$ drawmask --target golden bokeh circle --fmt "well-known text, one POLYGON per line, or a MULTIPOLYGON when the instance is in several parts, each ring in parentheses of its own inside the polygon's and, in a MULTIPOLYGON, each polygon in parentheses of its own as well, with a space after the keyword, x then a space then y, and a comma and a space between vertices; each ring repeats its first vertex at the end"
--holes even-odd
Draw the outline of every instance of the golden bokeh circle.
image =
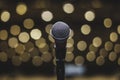
POLYGON ((95 13, 92 11, 87 11, 84 15, 85 19, 88 21, 93 21, 95 18, 95 13))
POLYGON ((26 29, 32 29, 33 28, 35 24, 33 20, 34 19, 28 18, 24 20, 23 24, 26 29))
POLYGON ((44 62, 50 62, 52 60, 52 56, 51 53, 47 52, 44 52, 41 57, 44 62))
POLYGON ((21 61, 26 62, 28 62, 30 59, 30 54, 26 52, 24 52, 24 53, 20 55, 21 59, 21 61))
POLYGON ((107 57, 108 53, 104 48, 101 48, 99 52, 100 56, 107 57))
POLYGON ((86 58, 89 62, 93 62, 95 60, 96 56, 95 52, 91 51, 87 53, 86 58))
POLYGON ((20 15, 24 15, 27 11, 27 5, 24 3, 19 3, 16 7, 16 13, 20 15))
POLYGON ((53 15, 52 12, 48 11, 44 11, 43 13, 42 11, 41 17, 44 21, 48 22, 52 20, 53 19, 53 15))
POLYGON ((99 56, 98 58, 97 56, 96 63, 99 67, 100 66, 104 65, 105 61, 105 60, 103 56, 99 56))
POLYGON ((111 41, 107 41, 107 43, 106 41, 104 46, 106 51, 111 51, 113 47, 113 43, 111 41))
POLYGON ((37 40, 41 38, 42 34, 41 30, 37 29, 32 29, 30 33, 31 38, 35 40, 37 40))
POLYGON ((43 62, 40 56, 34 56, 32 60, 33 65, 37 67, 42 65, 43 62))
POLYGON ((16 48, 17 47, 19 43, 18 44, 18 39, 15 37, 11 37, 13 38, 9 38, 8 43, 9 47, 14 48, 16 48))
POLYGON ((19 43, 17 47, 15 49, 16 53, 20 55, 24 53, 25 49, 25 46, 23 44, 19 43))
POLYGON ((115 44, 114 49, 115 53, 120 53, 120 44, 115 44))
POLYGON ((25 51, 30 52, 34 49, 34 43, 30 41, 26 43, 25 46, 25 51))
POLYGON ((45 30, 49 35, 50 33, 50 31, 52 27, 52 24, 48 24, 45 28, 45 30))
POLYGON ((75 64, 78 65, 83 65, 85 61, 84 57, 82 56, 76 56, 75 59, 75 64))
POLYGON ((77 44, 77 46, 78 50, 83 51, 85 51, 87 47, 87 43, 84 41, 79 41, 77 44))
POLYGON ((104 21, 104 25, 106 28, 110 28, 112 25, 112 20, 109 18, 105 18, 104 21))
POLYGON ((95 47, 100 47, 102 44, 102 39, 99 37, 95 37, 92 42, 95 47))
POLYGON ((111 62, 115 61, 117 58, 117 54, 114 52, 110 52, 108 57, 111 62))
POLYGON ((120 25, 118 25, 117 30, 118 34, 120 34, 120 25))
POLYGON ((112 42, 116 42, 118 39, 118 34, 115 32, 111 32, 110 35, 110 39, 112 42))
POLYGON ((69 62, 73 61, 74 57, 74 54, 71 52, 67 52, 66 54, 65 61, 67 62, 69 62))
POLYGON ((7 30, 1 30, 0 33, 0 39, 3 40, 7 40, 8 36, 8 34, 7 30))
POLYGON ((92 44, 90 44, 89 47, 89 51, 97 52, 98 50, 99 49, 92 44))
POLYGON ((74 7, 71 3, 67 3, 63 5, 63 9, 65 13, 70 14, 74 12, 74 7))
POLYGON ((18 56, 13 56, 12 59, 12 64, 15 66, 20 66, 22 63, 21 58, 18 56))
POLYGON ((82 24, 81 30, 82 34, 87 35, 89 35, 91 31, 91 27, 89 25, 85 24, 83 26, 82 24))
POLYGON ((10 19, 10 16, 11 18, 10 12, 6 11, 3 11, 1 14, 1 21, 6 22, 10 19))
POLYGON ((19 35, 19 34, 21 30, 20 26, 16 25, 12 25, 10 29, 10 33, 15 36, 19 35))
POLYGON ((0 61, 3 62, 7 62, 8 58, 7 54, 5 53, 7 52, 0 52, 0 61))
POLYGON ((28 33, 26 32, 21 32, 18 37, 20 42, 25 43, 27 43, 29 41, 30 37, 28 33))

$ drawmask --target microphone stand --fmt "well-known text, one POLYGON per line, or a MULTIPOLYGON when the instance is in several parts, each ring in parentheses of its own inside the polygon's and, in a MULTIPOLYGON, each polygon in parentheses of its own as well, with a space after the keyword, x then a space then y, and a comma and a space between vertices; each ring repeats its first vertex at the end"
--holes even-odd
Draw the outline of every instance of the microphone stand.
POLYGON ((66 52, 66 40, 65 42, 59 43, 56 42, 56 48, 55 46, 56 56, 56 65, 57 63, 56 67, 57 79, 58 80, 64 80, 65 78, 65 66, 64 65, 66 52))

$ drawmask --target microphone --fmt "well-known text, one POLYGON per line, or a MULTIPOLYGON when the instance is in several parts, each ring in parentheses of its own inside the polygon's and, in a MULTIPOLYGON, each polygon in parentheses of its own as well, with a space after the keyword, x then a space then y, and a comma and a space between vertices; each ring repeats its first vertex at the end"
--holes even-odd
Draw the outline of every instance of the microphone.
POLYGON ((55 40, 55 49, 56 55, 55 53, 56 57, 56 65, 57 63, 56 68, 57 76, 57 80, 64 80, 65 74, 65 69, 64 65, 66 52, 66 46, 67 40, 70 34, 71 30, 67 24, 61 21, 56 22, 53 26, 52 25, 51 32, 50 30, 52 36, 55 40))

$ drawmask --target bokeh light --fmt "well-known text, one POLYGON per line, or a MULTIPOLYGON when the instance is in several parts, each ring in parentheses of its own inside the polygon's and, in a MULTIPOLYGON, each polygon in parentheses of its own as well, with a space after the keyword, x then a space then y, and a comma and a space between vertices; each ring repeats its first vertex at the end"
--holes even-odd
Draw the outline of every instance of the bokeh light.
POLYGON ((52 60, 52 56, 51 53, 47 52, 44 52, 41 57, 41 59, 45 62, 50 62, 52 60))
POLYGON ((114 61, 117 59, 117 54, 116 53, 112 51, 112 52, 109 53, 109 60, 113 62, 114 61))
POLYGON ((83 26, 82 24, 81 30, 82 34, 87 35, 89 35, 91 31, 91 27, 89 25, 85 24, 83 26))
POLYGON ((89 47, 89 51, 97 52, 98 50, 99 49, 92 44, 90 44, 89 47))
POLYGON ((106 28, 110 28, 112 25, 112 20, 109 18, 105 18, 104 21, 104 25, 106 28))
POLYGON ((100 66, 104 65, 105 61, 105 60, 103 56, 99 56, 98 58, 97 56, 96 63, 99 67, 100 66))
POLYGON ((52 28, 52 24, 48 24, 47 26, 46 24, 45 30, 49 35, 50 33, 50 29, 52 28))
POLYGON ((95 13, 92 11, 87 11, 84 15, 85 19, 88 21, 93 21, 95 18, 95 13))
POLYGON ((83 56, 76 56, 75 59, 75 61, 74 61, 76 65, 83 65, 85 61, 85 60, 83 56))
POLYGON ((1 30, 0 33, 0 39, 3 40, 7 40, 8 36, 8 34, 7 30, 1 30))
POLYGON ((15 36, 19 35, 19 34, 21 30, 20 26, 18 25, 12 25, 10 28, 10 33, 15 36))
POLYGON ((37 29, 32 29, 30 33, 31 38, 35 40, 37 40, 41 38, 42 34, 41 30, 37 29))
POLYGON ((115 32, 111 32, 110 35, 110 39, 112 42, 116 42, 118 39, 118 34, 115 32))
POLYGON ((108 53, 104 48, 101 48, 99 52, 100 56, 107 57, 108 53))
POLYGON ((19 43, 18 44, 18 39, 15 37, 11 37, 10 39, 9 37, 8 43, 9 47, 14 48, 16 48, 17 47, 19 43))
POLYGON ((37 67, 42 65, 43 62, 40 56, 37 56, 33 57, 32 61, 33 65, 37 67))
POLYGON ((24 53, 25 49, 25 46, 23 44, 19 43, 17 47, 15 49, 16 53, 20 55, 24 53))
POLYGON ((24 15, 27 11, 27 5, 25 3, 21 3, 17 5, 16 9, 16 13, 20 15, 24 15))
POLYGON ((106 51, 111 51, 113 47, 113 43, 110 41, 106 41, 108 42, 105 42, 104 48, 105 46, 106 51))
POLYGON ((74 7, 71 3, 67 3, 63 5, 63 9, 65 13, 70 14, 74 12, 74 7))
POLYGON ((120 25, 118 25, 117 30, 118 34, 120 34, 120 25))
POLYGON ((21 32, 18 37, 20 42, 25 43, 27 43, 29 41, 30 37, 28 33, 26 32, 21 32))
POLYGON ((34 43, 30 41, 26 43, 25 46, 25 51, 27 52, 31 52, 34 48, 34 43))
POLYGON ((12 59, 12 64, 15 66, 20 66, 22 63, 20 56, 13 56, 12 59))
POLYGON ((77 44, 77 46, 78 50, 83 51, 85 51, 87 47, 87 43, 84 41, 79 41, 77 44))
POLYGON ((34 27, 35 24, 33 20, 34 19, 28 18, 24 20, 23 24, 26 29, 30 29, 34 27))
POLYGON ((30 54, 26 52, 24 52, 24 53, 20 55, 21 61, 24 62, 28 62, 30 59, 30 54))
POLYGON ((44 21, 48 22, 52 20, 53 19, 53 15, 52 12, 48 11, 44 11, 41 15, 41 17, 44 21))
POLYGON ((73 61, 74 57, 74 54, 70 52, 67 52, 66 55, 65 60, 66 62, 70 62, 73 61))
POLYGON ((89 62, 91 62, 95 60, 96 56, 95 52, 91 51, 87 53, 86 58, 89 62))
POLYGON ((92 42, 95 47, 100 47, 102 44, 102 39, 99 37, 94 37, 93 41, 92 42))
POLYGON ((120 53, 120 44, 115 44, 114 49, 115 53, 120 53))
POLYGON ((11 18, 10 12, 6 11, 3 11, 1 14, 1 21, 6 22, 10 19, 10 16, 11 18))
POLYGON ((4 52, 0 52, 0 61, 3 62, 7 62, 8 58, 7 54, 4 52))

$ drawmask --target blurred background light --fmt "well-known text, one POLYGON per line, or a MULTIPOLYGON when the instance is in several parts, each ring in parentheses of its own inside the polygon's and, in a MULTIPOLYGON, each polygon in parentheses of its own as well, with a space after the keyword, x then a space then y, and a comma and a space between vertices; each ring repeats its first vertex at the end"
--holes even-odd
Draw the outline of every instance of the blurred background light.
POLYGON ((31 38, 35 40, 37 40, 41 38, 42 34, 41 30, 37 29, 32 29, 30 33, 31 38))
POLYGON ((71 52, 67 52, 66 54, 65 61, 68 62, 72 62, 74 58, 74 54, 71 52))
POLYGON ((20 55, 21 61, 24 62, 28 62, 30 59, 30 54, 28 52, 24 52, 24 53, 20 55))
POLYGON ((98 56, 96 60, 96 64, 99 66, 101 66, 105 64, 105 60, 103 56, 98 56))
POLYGON ((19 35, 19 34, 21 31, 21 29, 19 25, 12 25, 10 28, 10 33, 15 36, 19 35))
POLYGON ((110 52, 109 55, 109 60, 113 62, 114 61, 117 59, 117 54, 114 52, 110 52))
POLYGON ((7 62, 8 58, 7 54, 5 53, 7 52, 0 52, 0 61, 3 62, 7 62))
POLYGON ((65 13, 70 14, 74 12, 74 8, 73 4, 69 3, 66 3, 63 5, 63 9, 65 13))
POLYGON ((43 61, 48 63, 49 62, 52 60, 52 56, 51 53, 50 53, 46 51, 46 52, 43 53, 41 57, 41 58, 43 61))
POLYGON ((112 42, 116 42, 118 39, 118 34, 115 32, 111 32, 110 35, 110 39, 112 42))
POLYGON ((113 43, 110 41, 106 41, 104 46, 106 50, 107 51, 111 51, 113 48, 113 43))
POLYGON ((106 28, 110 28, 112 25, 112 20, 109 18, 105 18, 104 21, 104 25, 106 28))
POLYGON ((52 28, 52 24, 48 24, 47 26, 46 24, 45 30, 49 35, 50 33, 50 29, 52 28))
POLYGON ((33 42, 30 41, 26 43, 25 46, 25 51, 27 52, 31 52, 34 48, 35 47, 33 42))
POLYGON ((108 53, 104 48, 101 48, 99 52, 100 56, 107 57, 108 53))
POLYGON ((86 58, 89 62, 91 62, 95 60, 96 59, 96 55, 95 52, 91 51, 87 53, 86 58))
POLYGON ((49 11, 43 11, 41 15, 41 17, 44 21, 48 22, 52 20, 53 18, 53 13, 49 11))
POLYGON ((3 11, 1 14, 1 21, 6 22, 10 19, 10 16, 11 18, 10 12, 6 11, 3 11))
POLYGON ((28 33, 26 32, 21 32, 18 37, 20 42, 25 43, 27 43, 29 41, 30 37, 28 33))
POLYGON ((102 44, 102 39, 99 37, 94 37, 93 41, 92 42, 95 47, 100 47, 102 44))
POLYGON ((84 41, 79 41, 77 44, 77 46, 78 50, 82 51, 86 50, 87 46, 87 43, 84 41))
POLYGON ((15 49, 16 53, 20 55, 24 53, 25 49, 25 46, 23 44, 19 43, 17 47, 15 49))
POLYGON ((24 3, 19 3, 16 7, 16 13, 20 15, 24 15, 27 11, 27 5, 24 3))
POLYGON ((92 11, 87 11, 84 15, 85 19, 88 21, 93 21, 95 18, 95 13, 92 11))
POLYGON ((120 44, 116 44, 115 43, 114 48, 115 53, 119 54, 120 52, 120 44))
POLYGON ((76 56, 74 60, 74 63, 77 65, 83 65, 85 61, 84 57, 82 56, 76 56))
POLYGON ((34 27, 35 24, 33 20, 34 19, 28 18, 24 20, 23 24, 26 29, 30 29, 34 27))
POLYGON ((7 30, 3 29, 5 30, 0 30, 0 40, 7 40, 8 36, 8 34, 7 30))
POLYGON ((34 56, 32 60, 33 65, 37 67, 42 65, 43 62, 40 56, 34 56))
POLYGON ((81 30, 82 34, 87 35, 89 35, 91 31, 91 27, 89 25, 85 24, 83 26, 82 24, 81 30))
POLYGON ((96 47, 92 44, 90 44, 89 47, 89 51, 97 52, 98 51, 98 47, 96 47))
POLYGON ((120 34, 120 25, 118 25, 117 30, 118 34, 120 34))
POLYGON ((19 43, 17 38, 16 37, 12 37, 8 39, 8 43, 9 47, 14 48, 16 48, 17 47, 19 43))
POLYGON ((12 64, 15 66, 20 66, 22 63, 21 58, 18 56, 13 56, 12 59, 12 64))

